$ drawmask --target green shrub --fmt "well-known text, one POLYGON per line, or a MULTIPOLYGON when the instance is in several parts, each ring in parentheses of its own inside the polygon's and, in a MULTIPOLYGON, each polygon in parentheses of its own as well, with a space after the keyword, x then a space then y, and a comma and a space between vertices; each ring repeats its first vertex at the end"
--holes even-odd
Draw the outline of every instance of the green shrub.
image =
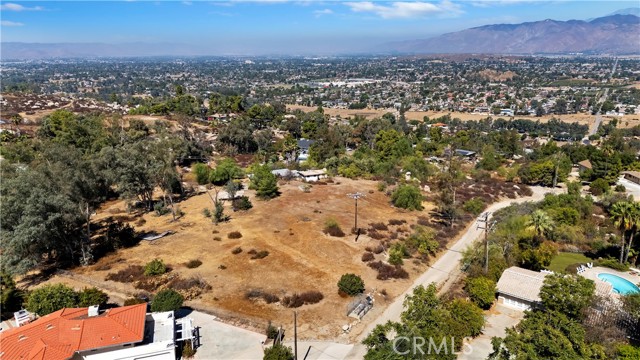
POLYGON ((481 198, 479 198, 475 197, 467 201, 463 204, 463 209, 468 212, 474 215, 478 215, 482 213, 485 209, 487 206, 481 198))
POLYGON ((615 259, 609 258, 607 259, 597 260, 595 264, 597 266, 607 267, 615 270, 622 271, 628 271, 629 269, 629 265, 625 263, 619 263, 619 261, 615 259))
POLYGON ((392 245, 389 251, 389 257, 388 262, 393 265, 403 265, 403 258, 408 257, 409 253, 405 245, 401 243, 396 243, 392 245))
POLYGON ((43 316, 64 308, 72 308, 77 306, 78 300, 78 294, 71 288, 63 284, 56 284, 54 285, 46 285, 31 292, 26 303, 25 308, 29 311, 38 315, 43 316))
POLYGON ((294 360, 293 353, 291 348, 280 344, 265 348, 264 353, 263 360, 294 360))
POLYGON ((145 265, 144 271, 144 275, 147 276, 155 276, 164 274, 166 271, 166 267, 161 259, 154 259, 145 265))
POLYGON ((182 306, 184 299, 182 295, 176 291, 171 289, 163 289, 155 296, 151 304, 151 311, 155 312, 174 311, 178 309, 182 306))
POLYGON ((278 333, 278 328, 272 325, 271 321, 269 321, 266 330, 266 335, 268 339, 274 339, 277 337, 278 333))
POLYGON ((107 294, 100 290, 94 287, 90 288, 85 288, 78 293, 78 307, 87 307, 97 305, 102 305, 106 304, 109 298, 107 294))
POLYGON ((401 185, 394 191, 391 197, 394 206, 410 210, 422 210, 423 208, 422 204, 423 198, 420 189, 414 186, 410 185, 401 185))
POLYGON ((495 299, 496 288, 496 284, 493 280, 483 277, 479 277, 475 278, 468 278, 465 285, 465 289, 469 295, 470 299, 477 305, 481 308, 486 310, 490 308, 492 304, 495 299))
POLYGON ((205 164, 199 163, 193 166, 193 173, 195 174, 196 180, 200 185, 204 185, 208 183, 209 183, 211 169, 205 164))
POLYGON ((162 216, 167 214, 171 212, 171 211, 168 207, 167 208, 163 202, 158 202, 154 204, 154 210, 157 216, 162 216))
POLYGON ((608 192, 610 190, 610 186, 608 182, 601 178, 599 178, 595 180, 590 184, 590 190, 593 195, 598 196, 608 192))
POLYGON ((350 273, 342 275, 338 283, 338 289, 348 295, 353 296, 364 292, 365 289, 364 282, 360 276, 350 273))
POLYGON ((234 200, 233 201, 233 208, 239 210, 248 210, 252 208, 253 206, 251 202, 247 196, 243 196, 239 198, 234 200))
POLYGON ((624 192, 626 191, 626 187, 624 185, 620 184, 619 184, 615 186, 615 191, 618 192, 624 192))

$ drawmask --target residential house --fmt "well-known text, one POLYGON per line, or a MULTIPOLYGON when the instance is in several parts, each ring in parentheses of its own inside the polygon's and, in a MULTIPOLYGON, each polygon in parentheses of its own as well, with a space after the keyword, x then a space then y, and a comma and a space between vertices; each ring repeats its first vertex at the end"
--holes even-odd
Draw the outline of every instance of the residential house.
POLYGON ((187 318, 176 321, 173 311, 157 313, 147 313, 147 303, 108 309, 100 313, 97 306, 86 308, 64 308, 22 326, 5 330, 0 335, 0 360, 12 360, 16 359, 31 360, 62 360, 66 359, 81 360, 109 360, 113 359, 126 360, 176 360, 176 341, 194 341, 192 320, 187 318))
POLYGON ((539 293, 544 281, 546 274, 517 267, 510 267, 504 271, 497 284, 498 302, 511 307, 523 310, 529 310, 538 307, 540 303, 539 293))
POLYGON ((591 163, 588 159, 586 160, 580 161, 578 164, 578 172, 582 173, 583 172, 588 170, 592 170, 592 168, 593 168, 591 163))
POLYGON ((311 140, 302 138, 297 141, 297 144, 299 153, 298 158, 297 160, 300 162, 305 161, 308 159, 310 146, 311 147, 315 142, 315 140, 311 140))
POLYGON ((628 180, 637 184, 640 184, 640 172, 636 171, 625 171, 621 173, 627 181, 628 180))
POLYGON ((297 171, 299 177, 303 180, 309 182, 315 182, 328 177, 327 172, 326 174, 326 169, 323 169, 319 170, 297 171))

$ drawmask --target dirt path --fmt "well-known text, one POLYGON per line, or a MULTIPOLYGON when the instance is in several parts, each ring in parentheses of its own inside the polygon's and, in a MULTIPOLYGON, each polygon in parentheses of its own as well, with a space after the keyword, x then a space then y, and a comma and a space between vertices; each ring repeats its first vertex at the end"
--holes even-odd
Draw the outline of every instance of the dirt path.
MULTIPOLYGON (((463 251, 477 239, 482 235, 482 230, 472 225, 467 231, 456 243, 452 246, 432 265, 419 277, 414 282, 402 295, 398 296, 394 302, 390 304, 378 318, 368 324, 358 337, 358 342, 347 358, 360 358, 367 352, 363 345, 359 344, 377 325, 399 320, 401 314, 403 310, 403 302, 406 295, 411 293, 418 285, 425 285, 435 283, 439 287, 450 281, 454 281, 458 274, 463 251)), ((555 193, 561 192, 564 190, 535 187, 531 187, 534 195, 513 200, 508 199, 495 203, 488 207, 487 211, 493 212, 506 207, 514 203, 520 203, 530 201, 538 201, 542 199, 546 193, 556 192, 555 193)))

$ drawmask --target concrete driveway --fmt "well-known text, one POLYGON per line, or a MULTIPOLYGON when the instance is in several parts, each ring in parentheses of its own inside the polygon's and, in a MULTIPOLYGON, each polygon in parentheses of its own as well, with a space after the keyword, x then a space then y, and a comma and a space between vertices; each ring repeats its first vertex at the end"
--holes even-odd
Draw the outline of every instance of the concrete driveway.
POLYGON ((640 185, 625 179, 621 177, 617 182, 617 184, 620 184, 626 187, 626 194, 631 195, 633 195, 635 201, 640 200, 640 185))
POLYGON ((193 311, 186 316, 193 319, 194 326, 199 327, 200 335, 200 342, 201 346, 197 349, 194 359, 223 359, 254 360, 263 358, 263 347, 261 342, 267 339, 265 335, 254 332, 230 325, 217 321, 215 316, 210 315, 197 311, 193 311))
POLYGON ((475 360, 486 359, 488 355, 492 352, 491 338, 496 337, 504 337, 506 334, 506 329, 515 326, 523 319, 524 315, 523 311, 511 308, 501 304, 497 304, 485 314, 486 322, 485 327, 482 334, 471 341, 469 344, 470 353, 466 354, 460 354, 458 357, 459 360, 475 360))

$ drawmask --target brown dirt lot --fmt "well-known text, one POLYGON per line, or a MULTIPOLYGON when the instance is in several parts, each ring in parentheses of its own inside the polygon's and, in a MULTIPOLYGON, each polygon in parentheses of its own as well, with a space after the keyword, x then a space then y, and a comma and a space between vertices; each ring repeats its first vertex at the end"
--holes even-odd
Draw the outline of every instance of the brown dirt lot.
MULTIPOLYGON (((354 202, 345 195, 358 191, 365 193, 367 197, 359 202, 359 226, 365 227, 374 222, 387 222, 391 219, 407 220, 407 223, 393 228, 404 228, 406 236, 418 215, 428 216, 429 208, 419 212, 408 212, 393 208, 384 194, 376 190, 377 182, 336 178, 334 184, 314 185, 308 194, 299 189, 300 182, 294 181, 281 185, 282 196, 269 201, 256 200, 252 191, 247 191, 254 205, 248 212, 231 213, 232 221, 216 226, 203 215, 203 209, 213 207, 207 194, 194 196, 179 204, 186 216, 176 222, 171 222, 171 216, 143 215, 146 222, 135 230, 160 232, 174 229, 175 234, 150 243, 143 240, 138 246, 120 251, 104 258, 91 267, 75 270, 78 275, 102 281, 106 275, 135 264, 143 265, 154 258, 159 258, 172 267, 173 271, 186 278, 195 275, 201 276, 214 288, 190 303, 194 306, 208 308, 217 313, 251 320, 263 324, 270 320, 291 329, 292 310, 281 305, 244 299, 248 290, 259 289, 280 296, 317 289, 325 295, 320 303, 298 307, 299 337, 304 338, 337 338, 341 332, 341 326, 354 321, 346 316, 346 307, 352 298, 342 298, 337 291, 337 282, 343 273, 355 273, 361 275, 368 291, 386 289, 389 300, 403 292, 417 275, 426 269, 427 264, 406 260, 404 267, 409 273, 410 279, 381 281, 376 279, 377 273, 360 260, 365 247, 378 245, 380 241, 361 235, 357 243, 353 234, 340 238, 327 236, 322 231, 327 218, 334 217, 346 233, 353 226, 354 202), (270 251, 265 259, 252 260, 248 253, 251 249, 270 251), (192 259, 199 259, 204 263, 196 269, 188 269, 183 264, 192 259), (238 231, 242 233, 241 239, 228 239, 228 233, 238 231), (234 256, 232 249, 241 247, 243 252, 234 256), (109 264, 110 270, 97 270, 109 264)), ((124 206, 123 202, 112 202, 100 211, 96 220, 106 216, 123 215, 124 206)), ((123 284, 104 281, 105 288, 122 288, 123 284)), ((383 296, 376 296, 378 304, 384 304, 383 296)), ((376 256, 376 260, 384 259, 384 253, 376 256)))

